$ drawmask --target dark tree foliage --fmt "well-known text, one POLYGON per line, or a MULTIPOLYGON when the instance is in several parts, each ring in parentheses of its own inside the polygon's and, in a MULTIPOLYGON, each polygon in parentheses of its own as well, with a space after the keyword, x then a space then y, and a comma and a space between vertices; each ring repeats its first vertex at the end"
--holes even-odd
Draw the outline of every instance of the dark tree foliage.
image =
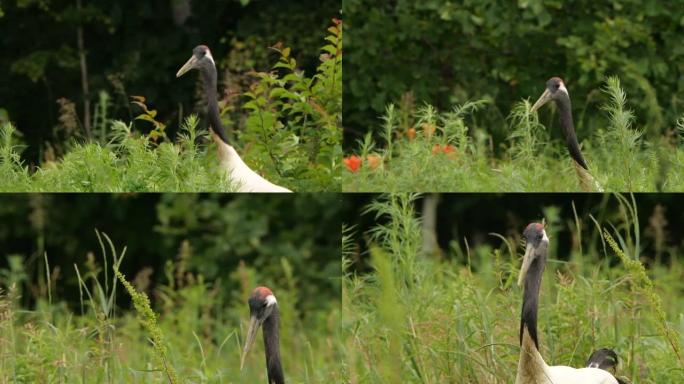
MULTIPOLYGON (((128 121, 141 112, 130 105, 130 95, 145 95, 149 106, 159 112, 157 119, 169 125, 172 134, 177 125, 181 105, 185 106, 184 115, 188 114, 196 97, 192 81, 176 82, 175 73, 190 55, 193 47, 199 44, 209 45, 221 70, 232 64, 228 58, 231 51, 241 51, 243 70, 268 70, 279 55, 267 48, 280 42, 291 48, 302 68, 312 76, 318 61, 320 45, 332 17, 339 17, 340 0, 302 1, 233 0, 227 1, 102 1, 11 0, 0 3, 0 91, 0 121, 7 115, 23 134, 28 148, 24 155, 34 164, 44 156, 47 142, 72 139, 84 134, 68 130, 83 129, 84 97, 91 103, 91 120, 101 91, 106 91, 109 96, 108 118, 128 121), (85 95, 82 83, 78 33, 82 29, 89 93, 85 95), (56 101, 64 97, 75 104, 76 110, 62 107, 56 101)), ((140 130, 149 130, 149 126, 140 121, 140 130)))
POLYGON ((343 2, 347 25, 344 88, 345 145, 349 146, 370 128, 380 126, 378 118, 388 103, 398 103, 403 93, 411 91, 418 102, 427 101, 442 110, 471 99, 492 99, 495 105, 486 114, 487 126, 497 133, 516 100, 537 97, 549 77, 560 76, 565 79, 573 99, 575 112, 586 112, 577 122, 580 136, 606 120, 595 118, 602 113, 597 106, 601 96, 598 90, 608 75, 619 75, 636 110, 640 124, 645 125, 649 135, 663 134, 682 113, 683 101, 678 95, 684 91, 684 46, 682 42, 684 9, 679 1, 640 0, 578 1, 544 0, 511 1, 507 0, 470 0, 388 1, 351 0, 343 2))
MULTIPOLYGON (((74 305, 78 305, 78 285, 74 263, 83 271, 90 251, 99 267, 103 266, 100 248, 95 230, 108 235, 119 250, 128 247, 121 271, 132 278, 144 268, 152 268, 152 281, 156 284, 168 284, 164 270, 167 262, 177 262, 183 242, 187 240, 190 247, 188 270, 210 281, 221 281, 226 293, 235 292, 241 277, 238 271, 242 265, 253 270, 257 281, 264 285, 290 288, 289 282, 294 281, 302 304, 322 308, 338 302, 340 293, 340 197, 335 194, 319 194, 275 195, 123 194, 7 194, 0 197, 0 248, 4 254, 0 261, 0 287, 5 289, 10 276, 17 274, 17 266, 10 260, 21 260, 26 274, 24 281, 28 292, 36 293, 39 286, 44 283, 44 252, 47 253, 53 276, 58 275, 55 295, 74 305)), ((31 294, 21 299, 31 301, 31 294)))

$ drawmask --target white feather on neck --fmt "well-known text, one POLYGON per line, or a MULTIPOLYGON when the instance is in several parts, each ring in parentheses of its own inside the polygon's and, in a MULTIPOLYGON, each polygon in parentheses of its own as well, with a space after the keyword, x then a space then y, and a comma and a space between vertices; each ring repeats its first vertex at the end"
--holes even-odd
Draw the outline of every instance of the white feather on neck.
POLYGON ((516 379, 516 384, 550 384, 548 368, 549 368, 541 356, 529 334, 526 325, 523 329, 523 334, 518 369, 516 379))

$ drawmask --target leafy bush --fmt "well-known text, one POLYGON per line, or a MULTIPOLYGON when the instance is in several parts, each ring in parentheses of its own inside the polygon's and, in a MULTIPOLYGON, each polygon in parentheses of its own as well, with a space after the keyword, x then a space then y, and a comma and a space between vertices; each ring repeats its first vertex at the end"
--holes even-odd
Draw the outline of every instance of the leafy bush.
POLYGON ((322 48, 321 62, 315 75, 308 77, 297 68, 297 62, 291 55, 291 48, 273 47, 281 56, 270 72, 256 72, 252 74, 257 80, 245 94, 249 100, 244 104, 244 108, 250 110, 245 127, 239 138, 244 142, 253 143, 257 147, 246 153, 246 161, 267 169, 275 181, 285 180, 289 177, 302 181, 300 190, 333 190, 340 183, 341 171, 338 160, 341 155, 342 63, 342 21, 334 19, 334 25, 328 28, 327 44, 322 48))

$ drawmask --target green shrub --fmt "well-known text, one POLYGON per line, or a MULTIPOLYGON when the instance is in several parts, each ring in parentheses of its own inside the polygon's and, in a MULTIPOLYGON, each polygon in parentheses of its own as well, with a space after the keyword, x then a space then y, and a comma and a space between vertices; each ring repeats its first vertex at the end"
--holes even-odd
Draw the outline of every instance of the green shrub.
POLYGON ((333 25, 328 29, 327 44, 322 48, 321 61, 315 75, 308 77, 297 68, 297 63, 288 47, 273 47, 281 56, 270 72, 256 72, 252 74, 257 80, 245 94, 249 100, 243 105, 249 112, 244 130, 240 135, 240 141, 254 145, 245 154, 246 161, 260 169, 265 169, 276 183, 284 182, 290 178, 298 181, 300 190, 339 190, 341 168, 338 163, 341 153, 342 89, 342 21, 335 19, 333 25))

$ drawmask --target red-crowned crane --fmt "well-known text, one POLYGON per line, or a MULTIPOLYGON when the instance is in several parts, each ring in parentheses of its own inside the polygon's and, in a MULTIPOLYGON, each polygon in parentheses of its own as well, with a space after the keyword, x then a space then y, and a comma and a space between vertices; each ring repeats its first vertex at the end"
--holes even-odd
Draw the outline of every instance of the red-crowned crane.
POLYGON ((292 192, 288 189, 274 184, 261 177, 247 166, 233 147, 229 144, 227 135, 221 122, 217 98, 217 70, 211 52, 207 46, 199 45, 193 49, 193 54, 190 58, 178 71, 176 75, 178 78, 193 68, 201 72, 204 82, 204 88, 208 110, 207 114, 212 130, 212 137, 218 148, 218 154, 220 165, 226 172, 231 180, 238 188, 238 192, 292 192))
POLYGON ((589 172, 588 167, 580 149, 578 141, 575 132, 571 108, 571 102, 568 91, 562 79, 558 77, 553 77, 547 81, 545 90, 532 107, 530 111, 534 112, 551 100, 555 102, 559 110, 560 121, 562 129, 566 139, 566 145, 573 160, 574 167, 579 178, 581 188, 585 191, 594 191, 603 192, 602 188, 589 172))
POLYGON ((269 288, 261 286, 254 289, 252 294, 248 301, 250 312, 250 320, 241 361, 241 370, 244 365, 245 358, 255 340, 258 329, 262 326, 265 351, 267 372, 269 384, 285 384, 284 376, 281 364, 279 346, 279 313, 277 301, 273 293, 269 288))
POLYGON ((537 331, 537 321, 539 292, 546 259, 549 241, 543 225, 539 223, 530 223, 522 233, 526 240, 526 248, 517 285, 524 285, 520 330, 520 339, 521 349, 516 380, 516 384, 619 384, 612 374, 602 369, 591 367, 577 369, 565 366, 548 366, 540 354, 537 331))

